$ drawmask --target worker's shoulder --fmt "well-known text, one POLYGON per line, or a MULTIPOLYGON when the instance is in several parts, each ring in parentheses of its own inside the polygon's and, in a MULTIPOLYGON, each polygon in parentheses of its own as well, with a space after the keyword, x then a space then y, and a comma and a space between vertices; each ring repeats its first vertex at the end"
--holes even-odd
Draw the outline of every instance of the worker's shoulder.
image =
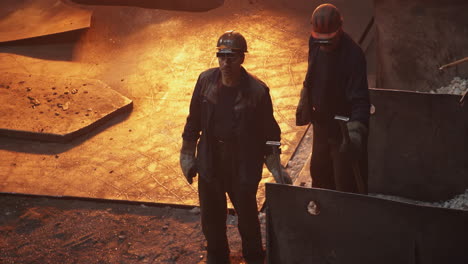
POLYGON ((346 44, 345 46, 346 46, 349 52, 347 53, 353 54, 360 57, 364 57, 365 56, 363 51, 361 47, 357 42, 353 40, 351 36, 345 32, 344 31, 343 38, 346 44))
POLYGON ((247 77, 249 81, 249 86, 255 91, 264 93, 265 92, 269 91, 269 87, 259 78, 255 75, 246 71, 247 77))
POLYGON ((217 68, 211 68, 204 71, 199 75, 199 78, 200 80, 210 78, 214 78, 219 71, 219 67, 215 67, 217 68))

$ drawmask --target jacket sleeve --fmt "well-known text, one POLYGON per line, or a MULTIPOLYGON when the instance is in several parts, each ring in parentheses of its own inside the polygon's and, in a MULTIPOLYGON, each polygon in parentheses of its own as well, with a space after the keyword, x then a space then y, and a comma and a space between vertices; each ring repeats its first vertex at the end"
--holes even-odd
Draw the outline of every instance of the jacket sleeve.
MULTIPOLYGON (((281 131, 279 126, 277 122, 274 117, 271 96, 270 98, 269 90, 267 87, 265 95, 262 101, 262 107, 263 107, 262 111, 263 129, 265 137, 265 145, 266 141, 281 141, 281 131)), ((264 155, 266 156, 270 155, 273 151, 271 147, 264 146, 264 155)))
POLYGON ((296 126, 301 126, 308 125, 312 120, 310 110, 310 104, 309 100, 310 96, 310 75, 312 60, 312 58, 315 53, 313 41, 313 37, 309 37, 309 46, 308 61, 308 65, 306 74, 300 94, 300 98, 296 110, 296 126))
POLYGON ((366 61, 364 55, 360 49, 356 57, 354 66, 352 67, 351 74, 348 85, 348 97, 350 101, 351 105, 351 112, 350 121, 359 121, 368 126, 369 122, 370 112, 370 102, 368 85, 367 76, 366 61))
POLYGON ((309 111, 310 106, 309 101, 309 91, 304 81, 303 87, 301 90, 300 94, 300 98, 296 109, 296 126, 302 126, 307 125, 311 122, 310 109, 309 111))
POLYGON ((184 129, 182 136, 183 140, 192 141, 196 141, 199 139, 201 130, 201 101, 200 96, 202 83, 201 85, 201 78, 199 77, 195 86, 192 96, 190 104, 189 112, 184 129))
POLYGON ((262 105, 263 109, 262 108, 263 118, 263 127, 266 141, 280 141, 281 139, 281 131, 279 126, 273 115, 273 110, 272 101, 269 93, 269 89, 267 88, 266 87, 266 91, 262 101, 263 101, 262 105))

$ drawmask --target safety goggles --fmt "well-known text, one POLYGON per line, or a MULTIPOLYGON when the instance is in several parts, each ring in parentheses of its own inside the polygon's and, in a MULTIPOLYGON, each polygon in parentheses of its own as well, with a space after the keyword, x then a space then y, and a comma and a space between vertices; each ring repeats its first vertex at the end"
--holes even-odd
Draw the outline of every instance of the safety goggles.
POLYGON ((232 59, 240 57, 240 54, 236 53, 231 53, 221 52, 217 52, 215 57, 222 58, 232 59))
POLYGON ((313 42, 315 44, 323 46, 331 46, 333 43, 333 39, 314 39, 313 42))

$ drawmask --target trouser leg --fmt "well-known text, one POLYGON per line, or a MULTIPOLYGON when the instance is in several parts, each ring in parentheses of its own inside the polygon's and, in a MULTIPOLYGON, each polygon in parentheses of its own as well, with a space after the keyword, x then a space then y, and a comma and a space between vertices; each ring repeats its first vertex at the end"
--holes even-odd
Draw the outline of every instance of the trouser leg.
POLYGON ((348 154, 339 152, 339 145, 330 145, 331 154, 333 162, 333 171, 336 190, 346 192, 357 192, 357 187, 354 172, 352 166, 351 160, 348 154))
POLYGON ((238 227, 242 241, 242 249, 243 255, 247 263, 260 263, 263 261, 265 254, 262 245, 260 226, 258 215, 258 211, 256 198, 256 194, 258 185, 246 187, 238 184, 234 184, 228 193, 236 211, 238 216, 238 227))
POLYGON ((208 182, 201 178, 200 177, 198 182, 199 192, 199 197, 201 212, 201 218, 202 230, 207 242, 207 250, 209 263, 229 263, 229 249, 226 231, 227 205, 225 193, 220 182, 215 180, 208 182))
POLYGON ((335 189, 335 185, 333 173, 333 164, 331 156, 327 130, 326 128, 317 124, 313 126, 313 144, 312 155, 310 165, 310 172, 312 179, 312 187, 318 188, 331 189, 335 189))

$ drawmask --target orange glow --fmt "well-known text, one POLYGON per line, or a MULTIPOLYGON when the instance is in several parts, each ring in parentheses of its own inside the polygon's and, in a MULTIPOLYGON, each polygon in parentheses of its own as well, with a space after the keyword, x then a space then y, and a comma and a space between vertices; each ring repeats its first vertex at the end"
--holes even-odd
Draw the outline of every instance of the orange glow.
MULTIPOLYGON (((179 168, 179 151, 182 142, 181 135, 187 114, 192 92, 199 74, 206 69, 218 66, 215 55, 217 38, 227 30, 235 29, 243 34, 248 42, 249 52, 245 59, 244 67, 251 73, 257 76, 269 86, 276 118, 282 130, 282 163, 286 165, 304 132, 306 127, 295 127, 295 111, 307 66, 308 38, 310 34, 309 16, 313 6, 304 8, 300 11, 255 4, 239 3, 227 0, 224 6, 207 12, 194 13, 125 7, 88 7, 94 12, 91 28, 78 33, 78 41, 69 45, 45 44, 39 48, 33 45, 11 46, 7 53, 0 52, 0 70, 30 74, 66 76, 101 80, 119 93, 133 101, 134 109, 128 117, 115 118, 90 134, 65 144, 33 142, 0 138, 0 191, 47 195, 58 195, 198 205, 197 184, 188 185, 179 168), (73 54, 71 61, 53 60, 53 56, 69 52, 73 54), (38 59, 48 56, 52 59, 38 59)), ((264 183, 274 181, 265 168, 258 195, 259 204, 264 200, 264 183)))

